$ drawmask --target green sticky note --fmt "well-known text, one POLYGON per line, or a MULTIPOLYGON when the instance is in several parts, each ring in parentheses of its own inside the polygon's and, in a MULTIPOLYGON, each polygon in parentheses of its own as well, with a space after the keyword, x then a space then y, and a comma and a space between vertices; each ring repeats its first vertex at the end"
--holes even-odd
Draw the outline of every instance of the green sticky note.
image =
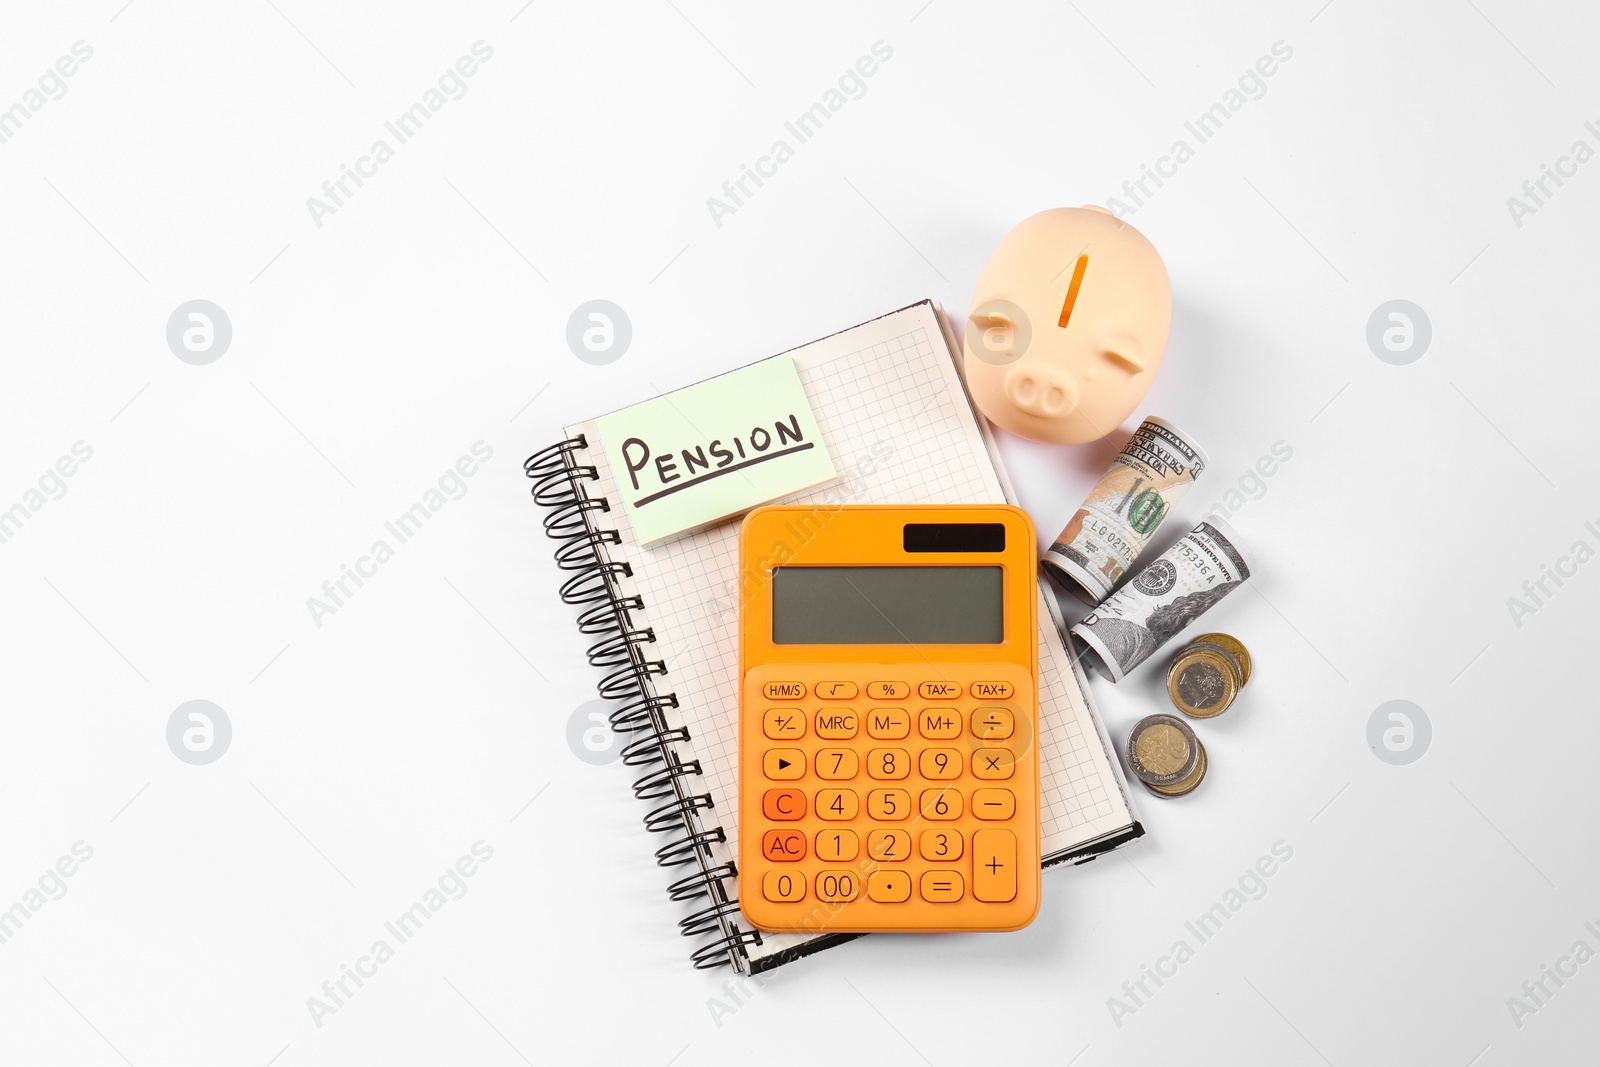
POLYGON ((596 425, 627 515, 640 543, 647 546, 838 479, 792 357, 782 354, 598 418, 596 425))

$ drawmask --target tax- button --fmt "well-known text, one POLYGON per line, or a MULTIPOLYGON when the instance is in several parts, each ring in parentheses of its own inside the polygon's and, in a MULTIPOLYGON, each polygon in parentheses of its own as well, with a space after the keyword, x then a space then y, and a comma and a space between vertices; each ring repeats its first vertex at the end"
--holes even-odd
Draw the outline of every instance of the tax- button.
POLYGON ((977 681, 972 683, 969 689, 970 694, 973 698, 981 700, 1008 700, 1014 695, 1014 687, 1012 683, 1003 681, 977 681))
POLYGON ((954 682, 948 681, 923 681, 919 687, 919 694, 923 699, 932 700, 948 700, 960 698, 962 686, 954 682))
POLYGON ((964 879, 960 872, 952 870, 930 870, 923 874, 920 881, 920 892, 923 899, 935 903, 955 902, 962 898, 964 891, 964 879))
POLYGON ((807 808, 807 798, 804 791, 792 788, 768 789, 763 796, 763 814, 771 821, 794 821, 804 818, 807 808))
POLYGON ((766 778, 773 780, 795 780, 804 776, 806 767, 806 756, 801 750, 789 748, 767 750, 763 755, 763 772, 766 778))
POLYGON ((776 707, 767 709, 763 716, 763 730, 766 737, 775 740, 796 740, 804 736, 805 730, 804 714, 801 709, 792 707, 776 707))
POLYGON ((1016 839, 1011 831, 1003 829, 983 829, 973 833, 973 894, 976 899, 987 902, 1006 902, 1015 899, 1017 889, 1016 856, 1016 839))
POLYGON ((1007 709, 991 707, 981 707, 973 713, 971 724, 971 732, 976 737, 988 740, 1001 740, 1010 738, 1014 731, 1014 715, 1007 709))
POLYGON ((858 693, 858 687, 856 683, 851 681, 823 681, 817 683, 815 687, 815 694, 818 699, 829 700, 847 700, 854 699, 858 693))
POLYGON ((763 695, 769 700, 778 701, 787 701, 804 699, 807 689, 804 683, 796 681, 769 681, 764 684, 762 690, 763 695))
POLYGON ((902 700, 909 696, 910 688, 907 683, 899 681, 874 681, 867 684, 867 694, 870 699, 879 700, 902 700))
POLYGON ((804 859, 807 851, 806 835, 797 830, 783 829, 772 829, 764 834, 762 842, 762 854, 767 860, 775 862, 794 862, 804 859))

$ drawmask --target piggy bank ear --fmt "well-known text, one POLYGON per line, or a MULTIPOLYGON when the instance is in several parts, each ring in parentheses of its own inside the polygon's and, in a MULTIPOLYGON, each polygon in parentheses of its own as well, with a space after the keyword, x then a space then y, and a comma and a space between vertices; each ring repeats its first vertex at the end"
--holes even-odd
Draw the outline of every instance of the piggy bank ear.
POLYGON ((1109 338, 1103 348, 1103 352, 1108 361, 1134 377, 1146 370, 1146 361, 1143 344, 1130 334, 1118 334, 1109 338))

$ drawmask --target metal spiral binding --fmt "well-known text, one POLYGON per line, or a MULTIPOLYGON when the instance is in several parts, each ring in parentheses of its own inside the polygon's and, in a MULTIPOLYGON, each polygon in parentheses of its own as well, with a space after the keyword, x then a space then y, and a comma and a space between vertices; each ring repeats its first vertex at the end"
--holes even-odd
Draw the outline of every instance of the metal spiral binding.
POLYGON ((611 511, 608 500, 587 494, 583 483, 598 480, 597 468, 580 464, 577 454, 589 446, 581 434, 538 451, 523 464, 536 503, 548 509, 543 521, 546 534, 558 543, 555 556, 558 567, 569 575, 559 587, 562 602, 582 609, 577 618, 579 632, 597 638, 586 652, 592 666, 610 669, 597 687, 601 697, 621 704, 609 715, 613 731, 630 736, 620 753, 623 765, 652 768, 632 784, 639 799, 662 802, 644 817, 647 831, 671 835, 655 852, 657 863, 664 867, 695 865, 697 871, 670 884, 668 894, 674 901, 706 900, 706 905, 678 923, 687 937, 716 936, 692 954, 694 968, 707 969, 728 964, 740 971, 747 970, 746 946, 761 944, 761 933, 744 925, 730 885, 738 873, 734 862, 718 863, 710 848, 727 840, 723 829, 706 821, 715 806, 709 793, 695 793, 692 780, 703 774, 698 760, 681 760, 676 746, 691 739, 688 729, 669 726, 664 712, 680 706, 676 694, 658 692, 655 679, 668 673, 666 663, 648 658, 643 648, 656 642, 654 629, 634 624, 633 614, 645 609, 641 597, 622 594, 618 580, 633 575, 629 563, 611 559, 607 547, 621 545, 619 531, 598 526, 599 517, 611 511))

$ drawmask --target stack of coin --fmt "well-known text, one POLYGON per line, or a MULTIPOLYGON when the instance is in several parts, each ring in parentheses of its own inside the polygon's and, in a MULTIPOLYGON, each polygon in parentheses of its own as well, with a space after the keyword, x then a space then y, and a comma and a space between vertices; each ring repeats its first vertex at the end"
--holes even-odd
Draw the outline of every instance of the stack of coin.
POLYGON ((1208 767, 1205 749, 1187 723, 1177 717, 1166 714, 1150 715, 1136 723, 1129 735, 1127 747, 1130 768, 1152 794, 1162 797, 1181 797, 1193 791, 1205 777, 1208 767))
POLYGON ((1249 652, 1236 638, 1224 633, 1209 633, 1197 637, 1177 653, 1168 671, 1167 690, 1174 706, 1188 716, 1196 718, 1211 718, 1227 710, 1251 676, 1252 664, 1249 652))

